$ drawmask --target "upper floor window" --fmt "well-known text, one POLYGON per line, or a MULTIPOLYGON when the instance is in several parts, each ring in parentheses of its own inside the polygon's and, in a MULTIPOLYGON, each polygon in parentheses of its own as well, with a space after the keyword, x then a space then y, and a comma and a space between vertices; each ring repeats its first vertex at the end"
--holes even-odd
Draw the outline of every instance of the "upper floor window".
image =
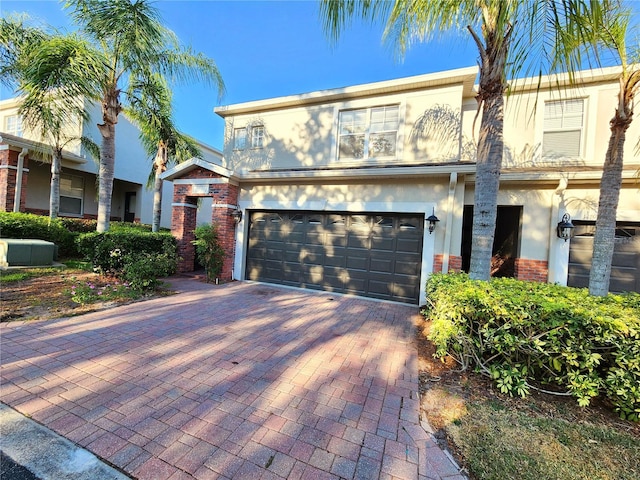
POLYGON ((341 111, 339 115, 339 151, 338 155, 339 159, 362 159, 386 157, 395 157, 396 151, 399 122, 399 105, 393 105, 364 109, 341 111))
POLYGON ((244 149, 246 146, 246 128, 238 128, 234 129, 234 149, 244 149))
POLYGON ((569 100, 552 101, 545 103, 544 119, 544 127, 542 151, 544 157, 568 157, 575 158, 580 157, 582 151, 584 120, 584 99, 571 99, 569 100))
POLYGON ((64 174, 64 173, 60 175, 60 213, 72 215, 83 215, 83 210, 84 184, 84 179, 79 176, 64 174))
POLYGON ((21 137, 23 136, 22 117, 19 115, 11 115, 6 117, 5 122, 5 132, 9 134, 21 137))
POLYGON ((262 148, 264 145, 264 126, 260 125, 251 127, 251 148, 262 148))

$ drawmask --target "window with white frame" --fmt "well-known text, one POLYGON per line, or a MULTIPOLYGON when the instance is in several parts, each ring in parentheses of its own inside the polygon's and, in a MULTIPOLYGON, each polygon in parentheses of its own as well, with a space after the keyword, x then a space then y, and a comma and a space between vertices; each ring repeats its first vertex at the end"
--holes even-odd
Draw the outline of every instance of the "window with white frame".
POLYGON ((399 125, 399 105, 394 105, 362 109, 341 111, 339 115, 338 140, 338 159, 346 159, 391 158, 396 156, 397 140, 399 125))
POLYGON ((23 136, 22 117, 19 115, 11 115, 6 117, 5 122, 5 132, 9 134, 21 137, 23 136))
POLYGON ((251 128, 251 148, 262 148, 264 145, 264 126, 260 125, 256 125, 251 128))
POLYGON ((246 128, 238 128, 234 129, 234 149, 238 150, 239 149, 244 149, 246 146, 246 128))
POLYGON ((82 177, 68 174, 61 174, 60 179, 60 213, 71 215, 83 215, 83 210, 84 184, 84 180, 82 177))
POLYGON ((584 99, 566 99, 568 100, 550 101, 545 103, 544 120, 544 127, 542 151, 544 157, 560 157, 577 158, 581 156, 582 151, 584 123, 584 99))

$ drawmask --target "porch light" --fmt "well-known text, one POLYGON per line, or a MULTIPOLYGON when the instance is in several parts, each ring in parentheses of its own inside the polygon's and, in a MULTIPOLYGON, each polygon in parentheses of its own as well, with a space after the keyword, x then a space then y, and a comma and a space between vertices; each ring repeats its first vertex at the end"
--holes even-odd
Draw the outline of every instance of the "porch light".
POLYGON ((436 221, 437 222, 441 221, 435 215, 435 209, 433 209, 432 213, 426 220, 428 223, 428 228, 429 234, 432 234, 435 229, 436 225, 436 221))
POLYGON ((565 242, 569 239, 573 237, 574 233, 574 226, 571 222, 569 213, 565 213, 562 218, 562 219, 557 225, 557 237, 564 240, 565 242))
POLYGON ((241 209, 238 207, 237 207, 228 215, 232 216, 236 224, 240 223, 242 219, 243 214, 241 209))

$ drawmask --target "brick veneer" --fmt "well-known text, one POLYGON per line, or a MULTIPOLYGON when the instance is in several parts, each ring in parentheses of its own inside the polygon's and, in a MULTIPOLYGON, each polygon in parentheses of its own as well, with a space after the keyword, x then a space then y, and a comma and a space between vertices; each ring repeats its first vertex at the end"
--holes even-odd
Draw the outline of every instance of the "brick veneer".
MULTIPOLYGON (((193 231, 196 229, 197 197, 213 197, 213 205, 211 222, 218 225, 218 232, 220 241, 225 253, 222 271, 219 278, 223 281, 231 280, 233 276, 233 269, 235 245, 236 224, 231 214, 237 204, 239 187, 228 183, 211 183, 206 193, 194 192, 191 184, 174 184, 174 191, 172 213, 172 234, 177 238, 179 255, 181 259, 178 266, 178 272, 194 271, 195 255, 195 248, 192 242, 195 238, 193 231)), ((185 174, 181 179, 208 178, 226 180, 222 175, 198 167, 185 174)))
MULTIPOLYGON (((460 272, 462 267, 462 256, 450 255, 449 258, 449 272, 460 272)), ((443 255, 441 254, 434 255, 433 272, 435 273, 442 272, 443 262, 443 255)))
POLYGON ((543 260, 533 260, 522 258, 517 258, 515 261, 515 279, 542 282, 547 282, 548 276, 548 262, 543 260))
MULTIPOLYGON (((5 150, 0 150, 0 211, 10 212, 13 211, 16 188, 17 176, 17 169, 19 152, 7 149, 5 150)), ((27 189, 28 173, 28 155, 25 155, 23 163, 22 187, 21 191, 19 211, 25 211, 27 189)))

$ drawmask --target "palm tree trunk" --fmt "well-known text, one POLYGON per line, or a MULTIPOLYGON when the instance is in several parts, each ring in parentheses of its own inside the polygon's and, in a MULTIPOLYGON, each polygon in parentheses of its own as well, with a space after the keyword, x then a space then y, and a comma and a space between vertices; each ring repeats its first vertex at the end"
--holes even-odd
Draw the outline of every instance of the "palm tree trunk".
POLYGON ((504 101, 502 93, 485 98, 481 126, 479 136, 474 197, 474 208, 472 238, 472 248, 469 273, 471 278, 477 280, 490 280, 491 263, 497 216, 497 200, 503 149, 503 131, 504 101))
POLYGON ((62 151, 59 149, 54 149, 53 151, 51 167, 50 196, 49 219, 53 220, 57 218, 59 214, 60 200, 60 177, 61 167, 62 151))
POLYGON ((504 145, 503 133, 504 117, 504 94, 506 86, 504 75, 511 31, 509 26, 505 33, 494 27, 489 28, 485 25, 484 36, 486 47, 470 26, 469 30, 477 45, 480 55, 480 85, 478 98, 483 108, 477 151, 476 178, 474 192, 474 209, 472 233, 472 246, 469 275, 472 279, 486 281, 490 280, 492 252, 495 234, 497 211, 497 200, 504 145))
POLYGON ((167 160, 167 149, 166 145, 162 140, 159 143, 158 149, 154 163, 155 171, 154 193, 153 214, 152 232, 158 232, 160 227, 162 208, 162 195, 163 181, 160 177, 162 173, 166 170, 167 160))
POLYGON ((99 177, 98 208, 97 231, 102 232, 108 231, 111 213, 111 209, 115 164, 115 127, 121 107, 119 101, 119 91, 115 86, 106 92, 102 105, 103 123, 98 125, 102 138, 101 150, 100 154, 99 177))
POLYGON ((589 279, 589 291, 590 295, 603 296, 608 295, 612 261, 614 248, 616 220, 621 186, 624 155, 624 145, 626 137, 626 132, 632 120, 632 112, 621 112, 616 109, 616 114, 611 121, 611 134, 604 164, 600 187, 600 193, 594 238, 592 264, 589 279))

